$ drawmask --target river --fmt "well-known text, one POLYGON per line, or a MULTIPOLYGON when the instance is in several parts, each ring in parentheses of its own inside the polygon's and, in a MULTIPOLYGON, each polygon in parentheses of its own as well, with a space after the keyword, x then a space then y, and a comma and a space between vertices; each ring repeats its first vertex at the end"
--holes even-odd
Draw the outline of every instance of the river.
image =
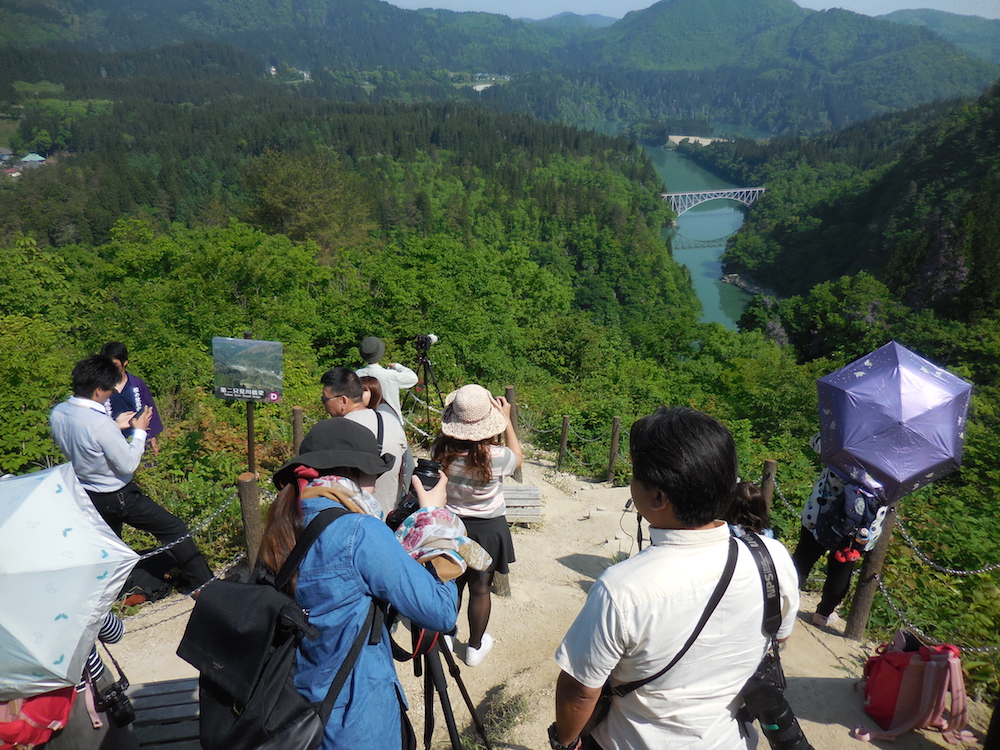
MULTIPOLYGON (((722 267, 720 260, 727 238, 739 229, 745 218, 742 206, 738 202, 716 200, 699 205, 684 213, 677 221, 677 227, 664 229, 664 236, 672 239, 675 245, 674 256, 677 262, 689 268, 694 288, 703 308, 702 322, 717 322, 732 330, 752 297, 748 292, 721 281, 722 267), (700 246, 693 249, 682 249, 685 240, 698 241, 700 246)), ((643 146, 644 150, 650 158, 669 192, 680 192, 741 187, 728 182, 709 172, 675 151, 657 147, 643 146)))

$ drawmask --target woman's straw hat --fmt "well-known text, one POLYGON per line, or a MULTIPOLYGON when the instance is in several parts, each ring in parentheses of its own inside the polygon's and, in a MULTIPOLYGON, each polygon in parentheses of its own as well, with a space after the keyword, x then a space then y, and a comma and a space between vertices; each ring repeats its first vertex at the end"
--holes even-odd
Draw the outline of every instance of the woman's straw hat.
POLYGON ((507 419, 488 390, 477 384, 470 384, 448 394, 445 400, 445 407, 442 417, 441 431, 446 435, 461 440, 476 442, 490 438, 503 432, 507 426, 507 419))

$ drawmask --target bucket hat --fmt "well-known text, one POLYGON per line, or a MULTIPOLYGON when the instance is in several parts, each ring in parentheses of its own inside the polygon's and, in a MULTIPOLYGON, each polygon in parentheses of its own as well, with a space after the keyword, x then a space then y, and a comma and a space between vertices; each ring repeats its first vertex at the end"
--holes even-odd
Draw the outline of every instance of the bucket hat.
POLYGON ((503 432, 507 426, 507 419, 488 390, 477 384, 470 384, 448 394, 445 400, 445 407, 442 417, 441 431, 446 435, 460 440, 473 441, 485 440, 503 432))
POLYGON ((360 344, 360 354, 363 360, 367 363, 373 363, 381 359, 385 352, 385 347, 384 343, 380 338, 373 336, 368 336, 363 339, 360 344))
POLYGON ((274 484, 280 488, 295 479, 294 469, 298 466, 306 466, 321 471, 340 467, 355 468, 366 474, 378 476, 392 468, 395 459, 388 453, 380 455, 375 435, 364 426, 344 418, 333 418, 319 421, 309 432, 302 441, 299 455, 289 461, 276 471, 273 477, 274 484))

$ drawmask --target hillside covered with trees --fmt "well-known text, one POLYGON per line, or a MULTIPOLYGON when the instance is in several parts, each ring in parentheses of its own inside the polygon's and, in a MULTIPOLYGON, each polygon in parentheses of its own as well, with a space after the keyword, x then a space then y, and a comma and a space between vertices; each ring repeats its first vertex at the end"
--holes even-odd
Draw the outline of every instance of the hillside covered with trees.
POLYGON ((802 9, 791 0, 662 0, 611 25, 531 23, 493 14, 401 9, 380 0, 306 0, 296 4, 175 0, 141 6, 110 0, 19 0, 0 9, 0 42, 15 48, 44 45, 52 49, 123 51, 198 41, 229 44, 260 59, 259 73, 271 66, 284 72, 308 71, 313 80, 350 82, 337 98, 414 100, 464 98, 563 122, 701 117, 781 133, 823 132, 890 111, 957 96, 976 96, 1000 75, 1000 67, 972 56, 926 28, 889 22, 839 10, 819 12, 802 9), (455 73, 501 75, 501 82, 480 95, 455 73))
MULTIPOLYGON (((403 11, 370 0, 317 4, 253 6, 226 20, 223 3, 127 8, 65 0, 46 6, 19 0, 2 11, 37 21, 35 44, 0 49, 0 142, 51 156, 50 163, 0 182, 0 470, 21 473, 59 460, 44 416, 67 393, 72 362, 114 338, 128 342, 133 368, 152 385, 168 428, 155 466, 144 468, 143 486, 186 518, 199 519, 226 497, 245 460, 244 408, 212 396, 211 338, 253 336, 284 343, 284 400, 257 410, 258 460, 265 474, 288 458, 293 404, 319 419, 318 376, 331 365, 357 363, 357 341, 371 333, 386 339, 391 359, 414 363, 413 337, 432 332, 441 338, 431 353, 443 391, 474 379, 494 389, 516 385, 527 435, 537 446, 554 449, 564 413, 583 440, 573 453, 580 466, 607 458, 600 438, 616 415, 624 427, 664 402, 704 409, 732 428, 747 477, 767 458, 778 460, 781 489, 793 505, 806 495, 819 467, 807 443, 817 424, 815 379, 895 338, 976 385, 963 472, 907 498, 901 512, 922 544, 942 564, 971 569, 1000 559, 994 499, 1000 455, 1000 322, 997 293, 1000 100, 994 67, 964 55, 932 33, 840 12, 811 13, 777 0, 663 3, 603 29, 521 24, 502 17, 403 11), (732 267, 776 286, 785 299, 758 299, 736 332, 698 323, 698 303, 661 230, 673 218, 651 165, 634 142, 572 127, 568 120, 645 119, 630 131, 662 135, 667 120, 691 125, 721 117, 789 134, 818 131, 824 135, 722 143, 692 153, 736 181, 768 186, 726 256, 732 267), (524 73, 479 94, 453 83, 435 40, 446 38, 464 59, 524 61, 524 73), (671 35, 682 22, 714 50, 729 43, 731 57, 688 64, 654 49, 656 27, 671 35), (346 56, 303 79, 291 59, 315 42, 346 56), (287 64, 275 77, 255 40, 271 39, 287 64), (444 36, 393 37, 396 19, 444 36), (357 20, 346 43, 335 35, 341 11, 357 20), (718 29, 704 21, 709 8, 732 13, 718 29), (114 23, 138 36, 111 45, 114 23), (175 34, 153 49, 142 34, 175 34), (365 68, 396 54, 399 67, 365 68), (481 23, 492 29, 493 47, 481 42, 481 23), (176 12, 161 25, 156 14, 164 7, 176 12)), ((999 596, 992 578, 955 582, 919 567, 907 548, 896 546, 885 573, 908 613, 940 637, 972 645, 995 643, 999 596)), ((997 690, 996 660, 975 656, 964 661, 979 685, 997 690)), ((216 562, 225 559, 237 534, 233 517, 208 543, 216 562)), ((794 513, 778 507, 775 530, 789 542, 799 527, 794 513)), ((884 601, 873 616, 880 628, 897 623, 884 601)))

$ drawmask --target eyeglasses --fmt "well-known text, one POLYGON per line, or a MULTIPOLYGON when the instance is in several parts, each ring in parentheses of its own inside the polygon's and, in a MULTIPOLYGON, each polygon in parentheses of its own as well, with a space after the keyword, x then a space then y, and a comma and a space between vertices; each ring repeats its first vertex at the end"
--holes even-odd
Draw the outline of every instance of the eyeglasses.
POLYGON ((330 396, 322 395, 321 398, 321 402, 325 405, 328 401, 332 399, 337 398, 337 396, 330 396))

